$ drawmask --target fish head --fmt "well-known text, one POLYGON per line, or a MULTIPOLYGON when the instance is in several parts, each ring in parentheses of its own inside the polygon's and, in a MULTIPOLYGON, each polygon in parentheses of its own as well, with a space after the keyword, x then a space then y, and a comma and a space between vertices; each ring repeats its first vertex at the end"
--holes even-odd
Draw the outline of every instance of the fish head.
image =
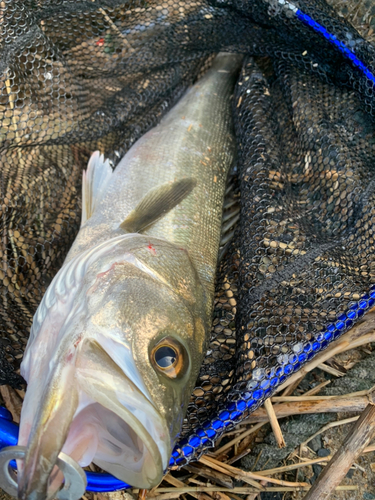
MULTIPOLYGON (((98 273, 94 284, 87 295, 89 314, 84 336, 76 364, 76 379, 86 395, 108 408, 109 387, 117 387, 111 395, 111 404, 123 412, 129 412, 138 419, 131 429, 137 434, 133 449, 126 448, 127 464, 133 452, 132 465, 137 463, 137 468, 141 470, 140 460, 145 462, 141 474, 150 474, 156 468, 154 459, 160 452, 161 460, 154 478, 142 483, 142 488, 158 483, 168 465, 173 445, 180 431, 188 402, 198 375, 205 349, 207 326, 205 320, 206 303, 204 293, 186 252, 169 246, 154 243, 155 256, 150 256, 141 248, 127 256, 127 260, 110 263, 104 272, 98 273), (146 430, 150 438, 142 437, 141 426, 146 430), (130 403, 131 396, 135 402, 130 403)), ((106 470, 116 470, 97 457, 94 461, 106 470)), ((133 485, 136 481, 133 467, 126 479, 133 485)), ((129 415, 123 414, 123 420, 129 424, 129 415)), ((117 466, 123 468, 123 462, 117 466)))
MULTIPOLYGON (((92 462, 134 487, 151 488, 159 483, 168 465, 172 450, 181 428, 188 402, 198 375, 205 349, 211 308, 207 303, 205 290, 185 250, 160 240, 149 241, 139 234, 131 244, 106 253, 87 265, 75 298, 64 319, 56 319, 60 308, 55 304, 41 325, 62 323, 43 366, 43 356, 39 356, 37 371, 31 366, 41 351, 42 330, 27 353, 22 371, 29 383, 21 418, 20 443, 28 447, 19 482, 20 498, 40 498, 60 484, 54 467, 59 451, 67 453, 83 467, 92 462), (34 491, 43 492, 35 496, 34 491)), ((44 356, 48 349, 43 344, 44 356)))

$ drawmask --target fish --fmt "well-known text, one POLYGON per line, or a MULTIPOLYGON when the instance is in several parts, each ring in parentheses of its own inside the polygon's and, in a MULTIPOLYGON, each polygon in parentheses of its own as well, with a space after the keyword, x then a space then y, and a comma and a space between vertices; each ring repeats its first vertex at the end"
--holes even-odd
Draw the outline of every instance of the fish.
POLYGON ((20 372, 28 384, 21 415, 19 445, 26 447, 25 457, 19 464, 18 497, 23 500, 41 500, 52 496, 62 484, 62 475, 55 466, 61 450, 83 467, 92 463, 135 487, 150 489, 160 482, 168 466, 209 341, 224 197, 227 177, 236 155, 231 108, 231 99, 242 61, 242 55, 219 53, 204 76, 193 85, 159 123, 136 142, 113 170, 110 163, 98 152, 93 153, 83 174, 82 195, 82 218, 79 232, 61 268, 49 286, 35 314, 20 372))

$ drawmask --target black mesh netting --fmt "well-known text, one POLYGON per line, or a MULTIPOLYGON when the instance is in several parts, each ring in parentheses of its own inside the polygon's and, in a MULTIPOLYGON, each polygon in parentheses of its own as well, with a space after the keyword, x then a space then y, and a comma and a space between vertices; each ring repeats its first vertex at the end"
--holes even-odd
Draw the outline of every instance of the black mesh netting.
MULTIPOLYGON (((115 165, 134 142, 153 126, 207 67, 217 51, 243 52, 247 56, 232 100, 238 151, 237 171, 225 204, 229 222, 240 202, 240 221, 219 267, 211 343, 190 404, 181 437, 188 436, 216 414, 222 424, 211 423, 209 429, 221 429, 261 404, 276 386, 351 325, 373 304, 371 287, 374 283, 375 167, 375 48, 368 42, 362 29, 375 13, 372 2, 344 2, 348 15, 352 6, 362 9, 353 16, 363 36, 322 0, 208 0, 122 1, 9 0, 0 2, 0 156, 1 168, 0 315, 1 341, 0 382, 16 385, 22 381, 17 374, 33 315, 51 279, 61 265, 80 225, 81 174, 91 153, 99 148, 115 165)), ((211 444, 212 440, 194 441, 194 451, 185 450, 186 461, 211 444)))

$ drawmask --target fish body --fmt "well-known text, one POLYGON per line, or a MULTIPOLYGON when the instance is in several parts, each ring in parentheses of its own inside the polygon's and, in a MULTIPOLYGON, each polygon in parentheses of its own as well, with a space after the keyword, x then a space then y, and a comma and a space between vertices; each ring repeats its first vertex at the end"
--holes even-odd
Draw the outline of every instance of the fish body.
POLYGON ((35 315, 21 370, 28 386, 22 411, 19 444, 27 447, 25 459, 20 466, 19 499, 44 499, 60 486, 62 478, 54 466, 61 450, 84 466, 92 462, 136 487, 149 488, 158 484, 168 464, 172 448, 178 435, 209 339, 214 288, 214 280, 220 237, 222 208, 227 176, 235 154, 231 112, 231 97, 242 57, 220 53, 205 76, 187 92, 171 111, 130 149, 113 172, 108 161, 95 152, 83 177, 83 207, 81 228, 63 266, 50 285, 35 315))

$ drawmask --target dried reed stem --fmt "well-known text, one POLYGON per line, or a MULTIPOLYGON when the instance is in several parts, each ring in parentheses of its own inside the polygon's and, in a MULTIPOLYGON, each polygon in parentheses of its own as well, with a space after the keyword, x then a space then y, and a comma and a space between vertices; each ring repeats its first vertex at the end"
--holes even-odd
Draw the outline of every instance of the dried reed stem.
POLYGON ((353 417, 334 422, 331 422, 326 425, 319 430, 311 436, 308 439, 301 443, 300 447, 306 446, 308 442, 309 442, 317 436, 329 429, 332 428, 354 422, 358 420, 359 416, 354 416, 356 417, 353 417))
POLYGON ((278 446, 280 448, 282 448, 286 446, 286 444, 278 421, 273 407, 270 399, 267 399, 264 403, 264 407, 267 413, 272 429, 274 435, 278 446))
MULTIPOLYGON (((330 379, 319 384, 305 393, 304 395, 307 396, 311 396, 315 395, 320 392, 321 388, 322 389, 331 383, 330 379)), ((283 396, 287 395, 283 393, 283 396)))
POLYGON ((221 455, 237 443, 258 430, 268 422, 263 422, 265 423, 260 423, 255 425, 249 429, 239 435, 218 449, 213 452, 213 456, 217 457, 221 455))
MULTIPOLYGON (((345 395, 336 398, 332 398, 309 401, 301 401, 295 400, 278 405, 274 407, 277 418, 281 418, 293 415, 297 415, 317 413, 323 413, 360 412, 364 410, 368 403, 368 396, 350 397, 345 395)), ((260 408, 254 412, 245 421, 249 423, 262 422, 268 421, 268 417, 266 411, 262 408, 260 408)))
POLYGON ((304 500, 326 500, 340 483, 347 473, 352 465, 368 444, 375 434, 375 406, 371 401, 367 406, 354 426, 348 434, 343 443, 318 478, 306 496, 304 500))
POLYGON ((273 478, 268 477, 266 478, 256 473, 244 471, 227 464, 218 461, 213 458, 206 456, 208 457, 201 457, 200 462, 204 463, 204 464, 221 471, 222 472, 228 471, 229 474, 237 479, 244 480, 242 481, 248 482, 252 481, 253 486, 260 488, 262 487, 254 481, 260 481, 265 480, 268 482, 282 486, 294 487, 295 488, 308 486, 308 483, 300 482, 292 482, 280 480, 273 478))
MULTIPOLYGON (((215 492, 219 491, 228 493, 229 496, 233 493, 244 494, 255 493, 259 493, 258 489, 251 487, 237 487, 232 490, 230 489, 213 486, 201 486, 187 486, 179 488, 174 488, 162 487, 155 490, 154 496, 148 496, 148 498, 160 498, 157 494, 164 493, 179 494, 195 492, 215 492)), ((310 485, 296 488, 290 487, 263 487, 261 492, 288 492, 305 491, 309 489, 310 485)), ((335 491, 354 491, 358 490, 358 485, 343 485, 337 487, 335 491)), ((133 490, 134 494, 137 490, 133 490)))
MULTIPOLYGON (((186 487, 185 483, 174 477, 170 474, 167 474, 164 478, 165 481, 172 485, 177 489, 178 488, 182 488, 186 487)), ((192 492, 190 495, 195 498, 201 500, 210 500, 210 496, 203 494, 205 493, 197 493, 192 492)), ((158 490, 158 488, 154 488, 149 494, 148 496, 153 496, 154 492, 158 490)))
POLYGON ((318 366, 318 368, 327 373, 337 377, 341 377, 345 375, 346 374, 324 363, 320 363, 318 366))

